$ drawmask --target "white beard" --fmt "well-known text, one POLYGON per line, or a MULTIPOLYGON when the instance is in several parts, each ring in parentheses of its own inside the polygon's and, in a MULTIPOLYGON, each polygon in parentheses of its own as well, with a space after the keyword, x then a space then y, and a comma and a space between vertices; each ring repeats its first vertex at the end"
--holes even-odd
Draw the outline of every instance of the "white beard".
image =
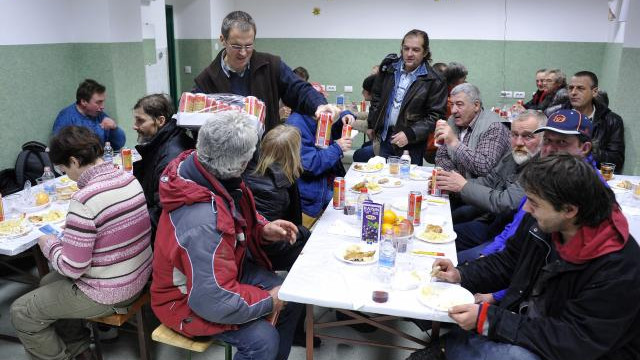
POLYGON ((526 154, 520 151, 518 151, 512 150, 512 155, 516 164, 520 165, 530 160, 534 155, 527 150, 525 150, 526 154))

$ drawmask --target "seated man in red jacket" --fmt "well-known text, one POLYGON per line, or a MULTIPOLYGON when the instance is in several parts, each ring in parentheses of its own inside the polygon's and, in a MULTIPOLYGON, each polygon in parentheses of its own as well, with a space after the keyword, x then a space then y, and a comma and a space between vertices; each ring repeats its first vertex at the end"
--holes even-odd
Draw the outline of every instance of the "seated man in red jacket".
POLYGON ((285 305, 277 296, 282 281, 271 269, 271 264, 262 246, 273 241, 296 242, 297 226, 283 219, 268 222, 257 212, 251 191, 245 186, 241 176, 255 149, 258 139, 257 131, 249 115, 236 111, 213 113, 199 131, 196 150, 187 150, 169 164, 160 178, 160 198, 163 210, 158 225, 153 266, 152 309, 163 324, 188 337, 211 335, 237 348, 235 359, 287 359, 296 323, 303 307, 299 304, 290 303, 281 311, 276 327, 264 318, 285 305))
MULTIPOLYGON (((519 178, 527 197, 523 208, 527 213, 515 234, 507 243, 505 250, 456 267, 447 259, 438 259, 433 263, 437 278, 452 283, 458 283, 473 292, 490 292, 509 285, 507 293, 498 306, 487 303, 458 305, 449 308, 449 315, 460 327, 445 335, 445 353, 448 360, 473 359, 563 360, 568 359, 640 359, 640 248, 629 232, 628 223, 615 199, 615 195, 588 163, 572 155, 562 154, 532 160, 519 178)), ((439 349, 428 348, 412 355, 411 360, 440 358, 439 349)))

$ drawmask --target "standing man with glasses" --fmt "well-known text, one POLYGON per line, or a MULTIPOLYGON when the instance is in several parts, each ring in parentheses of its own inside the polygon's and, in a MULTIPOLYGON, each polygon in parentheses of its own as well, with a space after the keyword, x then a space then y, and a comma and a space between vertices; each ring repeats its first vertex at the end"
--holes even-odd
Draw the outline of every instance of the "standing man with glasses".
POLYGON ((256 26, 254 21, 248 13, 241 11, 235 11, 228 14, 222 22, 220 40, 224 47, 210 65, 201 72, 195 79, 195 87, 194 91, 208 93, 231 93, 244 96, 255 96, 264 102, 266 106, 265 128, 267 132, 279 124, 279 100, 298 113, 311 116, 317 116, 322 112, 332 112, 336 120, 339 112, 336 106, 327 105, 326 99, 308 83, 295 74, 278 56, 260 52, 254 50, 254 45, 256 33, 256 26))

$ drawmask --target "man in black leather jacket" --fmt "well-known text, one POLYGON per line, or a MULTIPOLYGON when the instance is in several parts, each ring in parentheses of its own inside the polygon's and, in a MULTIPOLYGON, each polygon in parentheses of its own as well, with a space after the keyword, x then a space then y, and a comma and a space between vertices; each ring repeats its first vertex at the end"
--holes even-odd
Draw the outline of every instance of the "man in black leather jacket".
POLYGON ((408 150, 414 164, 422 165, 427 136, 434 128, 436 120, 444 118, 447 98, 447 87, 445 81, 429 65, 430 58, 429 41, 427 33, 420 30, 412 30, 404 36, 402 43, 402 57, 398 58, 395 54, 387 56, 381 64, 380 71, 375 80, 372 92, 372 97, 368 120, 368 130, 369 138, 374 136, 380 140, 380 152, 375 154, 385 157, 402 155, 404 150, 408 150))
POLYGON ((176 121, 172 116, 174 112, 170 100, 164 94, 152 94, 139 99, 134 108, 134 129, 138 134, 138 144, 136 148, 142 159, 133 164, 133 174, 142 185, 152 226, 152 244, 155 237, 155 232, 162 209, 159 198, 158 190, 160 176, 169 162, 185 150, 195 148, 195 140, 190 137, 185 129, 177 126, 176 121))
MULTIPOLYGON (((527 213, 514 236, 508 240, 505 250, 454 268, 449 259, 438 259, 434 264, 437 278, 450 282, 460 282, 463 287, 473 292, 493 291, 503 286, 509 286, 508 292, 499 305, 484 303, 452 306, 448 315, 461 326, 445 337, 445 352, 448 360, 480 358, 497 359, 583 359, 640 359, 640 248, 629 232, 628 222, 622 213, 613 193, 588 163, 567 153, 533 160, 524 170, 520 179, 527 196, 524 208, 527 213)), ((409 359, 424 359, 420 352, 409 359)))
POLYGON ((593 72, 587 71, 581 71, 574 74, 570 81, 568 87, 570 102, 564 104, 563 108, 572 108, 584 114, 592 120, 593 128, 592 142, 593 146, 592 153, 598 166, 603 162, 616 164, 615 173, 622 173, 625 157, 625 151, 624 128, 623 119, 617 114, 609 109, 608 106, 595 100, 598 90, 598 78, 593 72))

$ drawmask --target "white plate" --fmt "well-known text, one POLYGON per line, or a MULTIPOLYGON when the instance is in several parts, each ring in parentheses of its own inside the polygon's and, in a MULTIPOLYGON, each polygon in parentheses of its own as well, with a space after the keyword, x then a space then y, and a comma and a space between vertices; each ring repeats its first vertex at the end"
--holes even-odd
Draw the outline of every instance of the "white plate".
POLYGON ((353 163, 352 168, 356 171, 366 173, 370 173, 377 172, 381 171, 384 167, 383 165, 381 168, 372 168, 370 164, 364 163, 353 163))
POLYGON ((50 205, 50 201, 45 204, 41 205, 37 205, 33 204, 26 205, 20 200, 21 201, 17 201, 14 205, 14 208, 20 212, 31 213, 36 212, 42 210, 46 208, 50 205))
POLYGON ((334 253, 335 257, 339 260, 349 264, 356 265, 367 265, 375 263, 378 261, 378 245, 371 245, 363 243, 361 244, 356 244, 350 243, 352 244, 346 244, 338 248, 334 253), (358 246, 361 250, 359 251, 375 251, 375 252, 371 260, 359 262, 357 261, 344 260, 344 256, 346 253, 348 248, 355 247, 353 246, 358 246))
POLYGON ((412 180, 419 181, 423 181, 428 180, 428 179, 430 176, 431 175, 423 171, 411 171, 410 174, 409 178, 412 180))
POLYGON ((448 236, 445 239, 441 240, 435 240, 429 239, 424 236, 425 232, 421 230, 415 232, 414 235, 415 238, 425 242, 436 244, 441 244, 448 243, 453 241, 457 238, 457 234, 455 232, 451 233, 445 231, 442 233, 448 236))
POLYGON ((62 222, 66 220, 66 216, 67 212, 63 210, 53 209, 50 210, 46 212, 40 212, 35 214, 29 215, 26 216, 26 220, 30 222, 31 224, 38 225, 53 224, 62 222), (46 221, 44 220, 40 221, 36 221, 32 220, 33 215, 34 216, 43 216, 55 210, 59 211, 61 213, 61 217, 59 219, 51 221, 46 221))
POLYGON ((446 312, 450 308, 457 305, 470 304, 476 303, 472 293, 457 284, 453 284, 441 282, 432 282, 419 288, 417 297, 419 302, 428 307, 438 311, 446 312))
MULTIPOLYGON (((23 236, 30 232, 33 228, 28 222, 29 221, 22 220, 20 227, 21 227, 20 231, 14 233, 8 234, 1 234, 0 232, 0 238, 14 238, 23 236)), ((15 221, 13 220, 4 220, 7 221, 15 221)))
POLYGON ((395 177, 387 176, 383 177, 381 177, 377 179, 376 178, 376 182, 379 186, 387 188, 393 188, 402 187, 404 182, 400 179, 395 177), (387 179, 390 181, 383 183, 379 183, 380 179, 381 181, 383 179, 387 179))
MULTIPOLYGON (((406 212, 407 212, 408 208, 408 196, 404 199, 399 199, 395 201, 391 204, 391 207, 399 211, 406 212)), ((423 200, 421 205, 421 209, 425 210, 427 206, 427 202, 423 200)))

